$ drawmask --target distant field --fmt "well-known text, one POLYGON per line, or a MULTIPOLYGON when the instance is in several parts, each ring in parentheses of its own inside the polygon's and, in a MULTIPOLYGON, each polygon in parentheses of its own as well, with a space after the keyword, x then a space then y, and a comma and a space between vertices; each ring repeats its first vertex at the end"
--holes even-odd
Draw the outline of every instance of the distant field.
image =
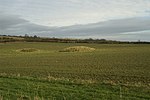
POLYGON ((26 99, 38 98, 49 99, 67 100, 73 98, 77 100, 80 99, 86 99, 88 100, 95 99, 99 100, 99 98, 104 99, 112 99, 116 100, 121 98, 126 99, 146 100, 150 99, 149 92, 150 94, 150 45, 146 44, 92 44, 70 43, 33 43, 22 42, 20 43, 10 43, 0 44, 0 98, 8 98, 8 99, 12 97, 16 98, 20 98, 25 96, 26 99), (72 46, 87 46, 96 49, 91 52, 58 52, 64 49, 72 46), (33 48, 38 51, 32 52, 20 52, 20 50, 25 48, 33 48), (34 93, 35 90, 38 91, 34 93))

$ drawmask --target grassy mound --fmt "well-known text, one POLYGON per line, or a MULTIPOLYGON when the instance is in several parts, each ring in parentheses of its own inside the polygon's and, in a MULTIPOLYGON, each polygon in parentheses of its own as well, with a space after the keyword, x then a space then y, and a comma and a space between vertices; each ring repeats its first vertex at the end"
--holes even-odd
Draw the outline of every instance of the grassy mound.
POLYGON ((72 46, 74 47, 69 47, 62 50, 59 52, 88 52, 96 50, 95 49, 90 47, 82 46, 72 46))
POLYGON ((21 52, 33 52, 38 51, 38 49, 32 48, 25 48, 18 50, 21 52))

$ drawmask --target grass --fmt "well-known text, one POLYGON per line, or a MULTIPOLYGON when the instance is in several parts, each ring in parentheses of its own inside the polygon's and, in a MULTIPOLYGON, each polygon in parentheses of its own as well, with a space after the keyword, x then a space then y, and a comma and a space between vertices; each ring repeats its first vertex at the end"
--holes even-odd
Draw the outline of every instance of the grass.
POLYGON ((46 80, 33 78, 29 78, 5 77, 1 77, 0 80, 0 93, 4 100, 7 99, 14 100, 19 99, 23 100, 22 99, 32 100, 36 98, 42 100, 40 99, 47 100, 54 100, 52 99, 61 100, 65 100, 63 99, 72 100, 92 100, 90 99, 99 100, 99 99, 106 100, 110 99, 113 100, 128 99, 145 100, 150 98, 148 89, 145 87, 128 86, 122 85, 115 85, 103 83, 97 83, 92 84, 86 83, 79 83, 73 82, 66 80, 46 80))
POLYGON ((60 100, 61 99, 85 99, 89 100, 93 99, 97 100, 102 99, 106 100, 109 99, 118 100, 122 99, 141 100, 141 99, 146 100, 150 99, 149 95, 150 91, 150 61, 149 63, 150 55, 150 45, 142 44, 86 44, 78 43, 80 44, 68 43, 28 43, 12 43, 0 44, 0 97, 6 99, 13 98, 14 100, 17 98, 21 98, 21 96, 27 96, 23 98, 32 99, 39 98, 60 100), (96 49, 92 52, 58 52, 66 48, 73 47, 76 46, 84 46, 96 49), (33 48, 39 51, 37 52, 17 52, 23 48, 33 48), (40 90, 36 90, 38 86, 40 90))

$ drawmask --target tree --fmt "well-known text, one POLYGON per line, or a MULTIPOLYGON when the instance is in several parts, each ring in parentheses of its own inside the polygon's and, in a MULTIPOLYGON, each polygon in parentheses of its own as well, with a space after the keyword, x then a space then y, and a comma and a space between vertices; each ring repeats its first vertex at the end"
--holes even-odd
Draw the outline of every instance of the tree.
POLYGON ((37 36, 35 35, 32 37, 37 38, 37 36))
POLYGON ((27 34, 25 34, 25 37, 29 37, 29 35, 27 34))

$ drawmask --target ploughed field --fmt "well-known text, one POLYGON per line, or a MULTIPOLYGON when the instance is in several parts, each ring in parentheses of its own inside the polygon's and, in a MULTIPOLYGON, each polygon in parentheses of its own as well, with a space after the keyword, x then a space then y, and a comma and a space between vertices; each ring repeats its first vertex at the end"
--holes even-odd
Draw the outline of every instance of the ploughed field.
POLYGON ((22 42, 18 43, 1 43, 0 46, 0 98, 5 99, 19 98, 22 99, 38 99, 36 98, 44 99, 65 100, 76 99, 74 100, 83 99, 89 99, 87 100, 96 99, 112 99, 116 100, 125 99, 137 99, 142 100, 150 99, 150 45, 146 44, 102 44, 68 43, 37 43, 22 42), (68 52, 68 48, 71 48, 71 50, 75 51, 73 47, 81 47, 89 47, 90 49, 86 51, 84 49, 80 52, 68 52), (67 52, 62 52, 67 49, 67 52))

